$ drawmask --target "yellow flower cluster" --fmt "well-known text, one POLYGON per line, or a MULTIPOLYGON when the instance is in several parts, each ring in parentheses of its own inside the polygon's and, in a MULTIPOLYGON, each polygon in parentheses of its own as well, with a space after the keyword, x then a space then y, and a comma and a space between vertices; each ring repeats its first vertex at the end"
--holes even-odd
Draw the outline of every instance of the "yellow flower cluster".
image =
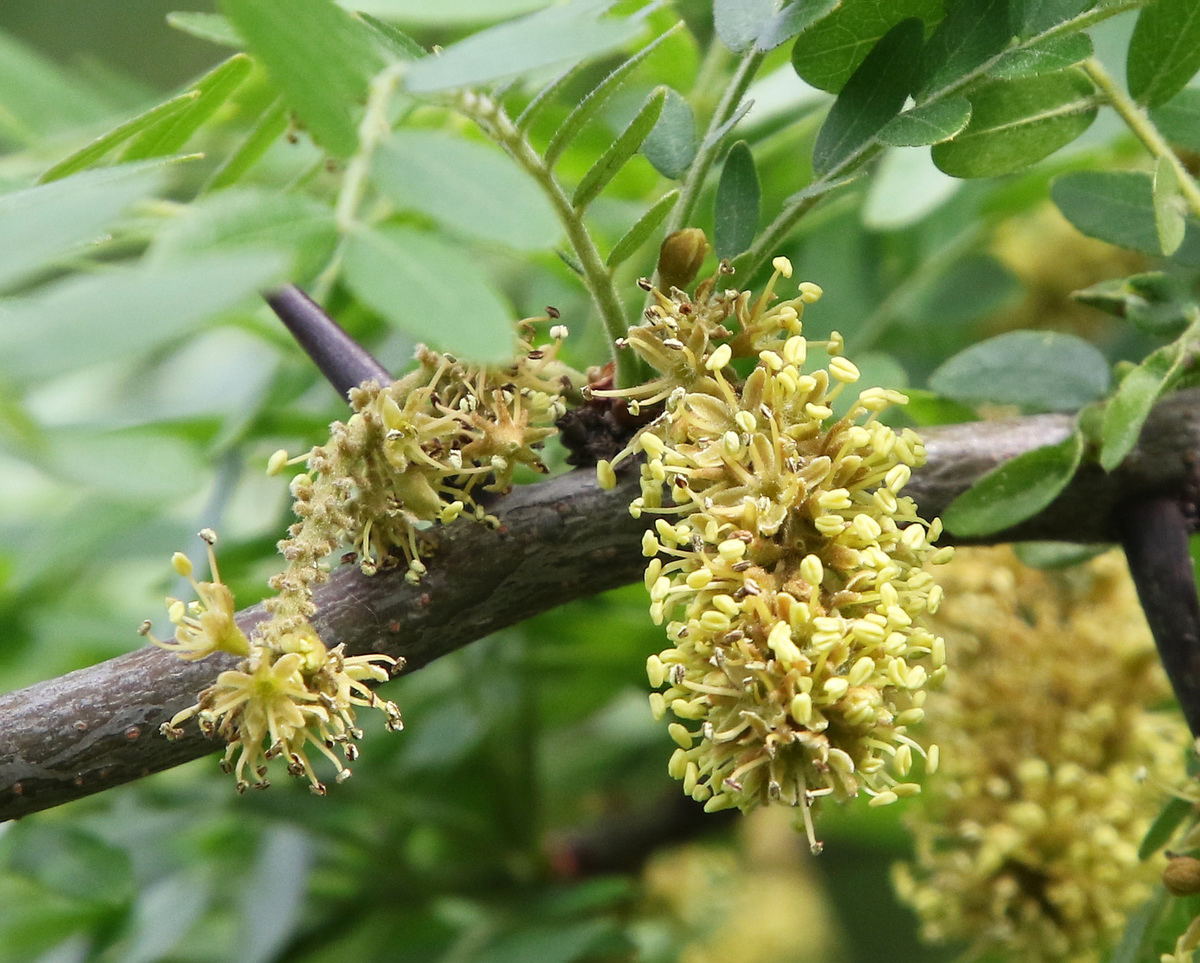
MULTIPOLYGON (((316 609, 311 589, 327 578, 327 557, 349 540, 365 574, 396 563, 393 551, 407 560, 407 577, 415 581, 424 573, 417 533, 432 523, 450 523, 463 514, 490 522, 479 493, 506 491, 519 464, 545 472, 538 451, 565 409, 561 394, 581 377, 555 360, 567 329, 554 325, 549 346, 534 348, 522 340, 520 358, 509 366, 481 368, 420 347, 417 369, 386 388, 370 382, 350 392, 354 415, 331 426, 331 441, 292 461, 284 451, 273 455, 269 469, 274 474, 295 461, 307 461, 308 470, 290 483, 297 521, 279 546, 288 566, 269 583, 278 594, 264 603, 270 615, 248 639, 236 625, 232 593, 220 582, 210 545, 211 582, 192 582, 199 599, 189 604, 167 599, 176 640, 156 643, 191 661, 222 649, 245 657, 238 669, 225 672, 188 707, 161 728, 170 738, 182 735, 181 724, 194 717, 206 735, 218 735, 229 743, 222 765, 236 775, 238 791, 267 785, 267 762, 282 756, 291 775, 307 778, 314 792, 325 793, 307 754, 312 747, 335 763, 339 782, 351 773, 333 750, 339 745, 347 761, 357 757, 355 711, 364 707, 383 711, 389 729, 403 728, 397 706, 376 697, 366 683, 385 681, 399 661, 383 654, 346 657, 340 647, 328 648, 309 623, 316 609)), ((177 553, 175 570, 190 577, 191 562, 177 553)), ((532 330, 530 322, 522 322, 523 335, 532 330)))
POLYGON ((213 550, 216 534, 204 529, 213 581, 195 582, 190 561, 179 552, 173 558, 174 569, 191 580, 199 599, 187 605, 177 599, 167 599, 169 616, 176 627, 176 639, 165 643, 152 636, 149 623, 143 623, 141 634, 181 658, 192 662, 219 650, 246 656, 238 669, 221 672, 214 684, 201 692, 197 703, 178 713, 160 729, 169 739, 183 736, 182 724, 195 717, 204 735, 217 734, 228 742, 222 767, 236 775, 238 792, 267 786, 267 762, 275 757, 285 758, 289 774, 308 778, 311 790, 323 795, 326 787, 318 780, 307 754, 309 744, 334 762, 340 782, 352 773, 332 751, 339 745, 346 759, 355 760, 362 732, 355 724, 355 708, 366 707, 383 711, 389 729, 402 729, 399 711, 393 703, 379 699, 364 683, 385 681, 399 661, 383 654, 345 657, 341 646, 329 651, 310 628, 284 634, 270 645, 256 636, 249 640, 236 624, 233 595, 220 581, 213 550))
POLYGON ((898 891, 920 916, 925 936, 932 940, 967 939, 980 952, 1000 950, 1012 958, 1031 961, 1095 960, 1123 926, 1126 915, 1147 897, 1159 867, 1138 861, 1137 849, 1169 783, 1177 781, 1188 734, 1177 713, 1155 712, 1170 695, 1122 557, 1116 552, 1061 573, 1023 568, 1008 549, 965 550, 945 572, 946 601, 935 622, 956 654, 955 672, 943 690, 929 698, 928 732, 945 747, 946 764, 928 781, 921 805, 905 815, 916 839, 916 863, 897 868, 898 891))
MULTIPOLYGON (((662 515, 644 540, 651 617, 666 624, 671 647, 648 660, 655 715, 675 714, 668 731, 679 745, 668 769, 709 811, 778 801, 801 808, 811 844, 817 850, 809 809, 818 797, 870 795, 872 805, 886 805, 920 790, 910 778, 914 755, 927 756, 927 769, 936 767, 936 746, 927 751, 906 733, 923 715, 926 690, 945 675, 945 643, 920 624, 939 605, 941 591, 923 565, 948 559, 951 550, 931 547, 941 525, 922 522, 903 488, 925 453, 912 430, 897 431, 879 422, 881 411, 907 400, 898 392, 869 387, 837 418, 832 407, 837 396, 860 378, 857 368, 841 355, 841 337, 813 342, 802 336, 802 311, 820 296, 819 287, 801 283, 799 297, 771 305, 773 289, 792 273, 788 259, 778 258, 767 291, 755 300, 747 292, 715 291, 716 278, 701 283, 694 296, 656 292, 644 323, 632 328, 626 342, 661 375, 638 389, 600 393, 627 398, 631 407, 664 402, 665 411, 638 434, 624 454, 642 452, 641 491, 630 511, 662 515), (824 368, 808 362, 812 349, 823 349, 829 360, 824 368), (743 380, 733 362, 751 358, 752 369, 743 380)), ((597 468, 602 486, 615 484, 614 466, 602 461, 597 468)))
POLYGON ((307 461, 308 471, 292 479, 294 510, 299 519, 280 546, 288 567, 270 583, 279 594, 266 603, 274 618, 264 631, 268 634, 299 630, 314 612, 310 588, 325 579, 324 559, 349 540, 366 575, 396 563, 389 553, 401 552, 408 565, 407 576, 415 582, 426 570, 420 556, 419 531, 433 523, 449 523, 463 515, 492 522, 479 498, 480 493, 507 491, 518 464, 545 472, 539 450, 566 408, 561 393, 581 377, 556 359, 567 329, 554 324, 549 344, 535 349, 522 340, 520 358, 508 366, 484 367, 470 365, 422 347, 417 352, 418 368, 385 388, 371 382, 351 391, 352 418, 332 424, 330 441, 293 460, 277 451, 269 470, 276 472, 297 461, 307 461))

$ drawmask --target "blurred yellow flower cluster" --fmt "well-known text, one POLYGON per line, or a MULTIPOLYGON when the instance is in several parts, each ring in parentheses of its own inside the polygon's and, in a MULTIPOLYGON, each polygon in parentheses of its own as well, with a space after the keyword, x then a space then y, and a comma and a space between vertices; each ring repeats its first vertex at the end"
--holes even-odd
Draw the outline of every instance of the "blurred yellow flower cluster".
POLYGON ((1137 849, 1169 783, 1178 781, 1188 733, 1177 713, 1156 711, 1171 696, 1121 555, 1112 552, 1082 566, 1053 573, 1025 568, 1008 549, 964 549, 945 573, 946 601, 935 621, 955 655, 955 670, 944 689, 929 698, 927 732, 943 746, 945 764, 926 784, 926 795, 906 816, 918 849, 915 863, 897 868, 898 892, 921 916, 924 935, 932 940, 969 940, 978 951, 999 950, 1023 960, 1093 960, 1119 932, 1127 914, 1147 897, 1158 867, 1138 860, 1137 849))
MULTIPOLYGON (((787 259, 778 257, 767 290, 755 300, 746 292, 715 290, 716 278, 702 282, 694 295, 657 292, 643 323, 631 329, 626 343, 661 374, 638 389, 595 393, 622 397, 633 407, 663 402, 664 411, 639 433, 621 457, 642 452, 641 491, 630 511, 661 515, 644 539, 651 618, 666 625, 671 647, 648 660, 654 714, 673 713, 670 733, 679 745, 668 769, 709 811, 778 801, 800 808, 815 849, 809 808, 819 796, 853 797, 864 791, 879 806, 920 791, 910 777, 914 755, 928 754, 906 731, 922 717, 926 691, 945 675, 945 645, 921 624, 924 615, 937 609, 942 593, 923 565, 948 559, 951 550, 931 547, 941 525, 924 523, 902 490, 925 453, 911 429, 898 432, 879 421, 880 413, 907 400, 899 392, 868 387, 837 417, 832 405, 861 374, 841 353, 841 337, 811 342, 802 335, 802 310, 821 295, 815 284, 801 284, 799 296, 772 305, 774 288, 792 273, 787 259), (809 359, 815 348, 828 357, 823 368, 809 359), (736 359, 748 359, 748 376, 739 377, 736 359)), ((615 483, 614 465, 599 463, 601 485, 615 483)))

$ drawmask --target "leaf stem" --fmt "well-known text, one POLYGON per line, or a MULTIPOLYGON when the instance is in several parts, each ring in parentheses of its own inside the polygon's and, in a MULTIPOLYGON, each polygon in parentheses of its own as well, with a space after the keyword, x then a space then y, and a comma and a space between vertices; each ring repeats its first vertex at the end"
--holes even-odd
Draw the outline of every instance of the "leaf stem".
POLYGON ((1083 66, 1088 75, 1100 90, 1106 101, 1117 113, 1150 154, 1157 159, 1164 158, 1172 165, 1178 179, 1180 192, 1194 216, 1200 217, 1200 187, 1155 126, 1144 109, 1123 91, 1099 61, 1093 57, 1084 61, 1083 66))
POLYGON ((581 212, 576 209, 544 161, 498 103, 486 94, 467 92, 458 97, 455 107, 473 120, 483 132, 504 150, 539 186, 550 201, 566 233, 583 275, 583 279, 596 304, 611 344, 617 386, 629 386, 641 380, 636 358, 631 351, 620 351, 615 344, 627 334, 628 322, 625 308, 613 280, 583 220, 581 212))

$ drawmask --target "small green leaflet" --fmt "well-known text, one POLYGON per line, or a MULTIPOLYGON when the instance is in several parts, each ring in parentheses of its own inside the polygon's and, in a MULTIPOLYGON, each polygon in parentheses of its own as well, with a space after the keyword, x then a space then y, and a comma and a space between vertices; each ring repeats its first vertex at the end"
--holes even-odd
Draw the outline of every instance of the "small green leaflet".
POLYGON ((937 392, 965 404, 993 403, 1018 405, 1027 410, 1056 411, 1073 411, 1106 394, 1110 381, 1109 366, 1104 356, 1092 345, 1076 336, 1046 331, 1014 331, 974 344, 948 359, 930 375, 929 386, 937 392))
POLYGON ((1152 185, 1155 225, 1161 251, 1166 257, 1174 254, 1183 243, 1186 230, 1185 202, 1181 192, 1179 176, 1173 158, 1163 155, 1157 161, 1152 185))
POLYGON ((1200 151, 1200 88, 1192 87, 1181 91, 1167 103, 1150 110, 1150 118, 1163 136, 1173 145, 1195 151, 1200 151))
POLYGON ((329 0, 220 0, 221 8, 245 40, 250 50, 264 65, 286 100, 308 127, 316 141, 337 157, 352 155, 358 144, 357 116, 366 97, 369 80, 384 64, 371 29, 329 0))
POLYGON ((1041 34, 1060 24, 1064 23, 1095 5, 1096 0, 1011 0, 1010 16, 1014 29, 1020 38, 1030 38, 1041 34))
POLYGON ((759 52, 768 52, 807 30, 839 7, 843 0, 792 0, 777 14, 761 26, 755 46, 759 52))
POLYGON ((1093 47, 1090 35, 1081 32, 1059 36, 1054 36, 1043 42, 1014 50, 1000 58, 988 71, 990 77, 998 79, 1008 79, 1039 74, 1047 74, 1073 66, 1092 55, 1093 47))
POLYGON ((1138 858, 1143 861, 1151 857, 1166 845, 1183 822, 1193 811, 1193 806, 1189 801, 1173 795, 1158 813, 1148 829, 1139 847, 1138 858))
POLYGON ((980 537, 1007 529, 1036 514, 1050 504, 1068 484, 1078 467, 1083 451, 1083 438, 1078 430, 1074 430, 1067 438, 1056 444, 1026 452, 1005 462, 985 475, 969 489, 953 501, 943 514, 943 520, 948 531, 960 538, 980 537))
POLYGON ((405 79, 408 89, 417 93, 427 93, 459 87, 472 86, 515 77, 530 71, 583 60, 611 50, 629 41, 642 30, 642 21, 637 18, 606 18, 602 16, 611 6, 611 0, 575 0, 516 19, 507 21, 450 45, 436 57, 426 58, 412 68, 405 79))
POLYGON ((46 184, 0 197, 0 289, 29 278, 64 255, 75 252, 102 233, 132 204, 154 192, 161 181, 160 163, 154 162, 83 172, 46 184))
POLYGON ((205 187, 205 191, 215 191, 235 184, 267 151, 287 129, 288 119, 282 100, 276 100, 264 112, 234 152, 218 167, 205 187))
POLYGON ((1183 333, 1196 317, 1200 317, 1200 306, 1186 284, 1179 277, 1163 272, 1149 272, 1124 278, 1111 279, 1073 293, 1072 297, 1080 302, 1126 320, 1139 329, 1160 337, 1174 339, 1183 333))
POLYGON ((1100 462, 1105 471, 1112 471, 1122 462, 1136 443, 1143 425, 1153 406, 1177 373, 1185 356, 1186 344, 1173 343, 1155 351, 1124 376, 1115 393, 1105 406, 1101 431, 1102 443, 1100 462))
POLYGON ((150 127, 175 116, 196 100, 199 95, 196 91, 188 91, 150 109, 107 132, 57 163, 42 174, 38 182, 43 184, 58 180, 84 170, 93 165, 113 149, 150 127))
POLYGON ((714 27, 721 41, 733 52, 741 54, 752 48, 765 25, 773 19, 776 9, 776 0, 713 0, 714 27))
POLYGON ((667 88, 666 98, 657 123, 642 145, 642 153, 661 175, 673 179, 680 178, 686 173, 697 153, 697 146, 694 117, 691 107, 683 97, 672 88, 667 88))
POLYGON ((133 161, 168 155, 180 150, 198 128, 216 112, 250 74, 253 64, 249 57, 239 53, 229 58, 197 81, 191 89, 197 95, 186 107, 142 131, 128 146, 122 155, 122 161, 133 161))
POLYGON ((714 218, 714 246, 717 257, 731 259, 749 248, 757 231, 760 214, 761 191, 752 153, 745 141, 739 141, 732 145, 724 163, 716 191, 714 218))
POLYGON ((648 239, 673 208, 679 197, 679 189, 673 189, 661 197, 615 244, 606 260, 606 267, 614 268, 634 253, 640 245, 648 239))
MULTIPOLYGON (((791 49, 791 63, 797 74, 812 86, 834 93, 838 93, 879 40, 901 21, 911 17, 919 18, 928 28, 937 23, 943 15, 944 0, 843 0, 838 7, 804 31, 791 49)), ((916 50, 909 53, 916 59, 916 50)))
POLYGON ((935 144, 953 138, 968 124, 971 114, 971 103, 964 97, 946 97, 911 109, 896 116, 879 131, 878 140, 882 143, 896 147, 913 147, 935 144))
POLYGON ((633 119, 607 150, 583 176, 572 197, 572 205, 577 209, 582 209, 592 202, 618 172, 636 153, 659 119, 668 89, 660 86, 652 92, 633 119))
POLYGON ((817 136, 813 151, 813 169, 819 175, 835 175, 849 166, 872 144, 876 136, 901 110, 915 80, 917 63, 914 54, 920 47, 923 30, 921 22, 914 18, 897 23, 874 47, 842 88, 817 136))
POLYGON ((964 79, 1003 51, 1012 37, 1008 13, 1009 0, 971 0, 947 5, 947 12, 921 50, 919 77, 914 96, 918 103, 932 99, 947 89, 959 86, 964 79))
POLYGON ((1092 124, 1098 109, 1091 83, 1081 71, 1074 68, 1045 75, 983 82, 966 91, 973 107, 970 122, 954 139, 933 146, 932 157, 939 168, 955 177, 992 177, 1017 171, 1042 159, 1078 137, 1092 124))
POLYGON ((344 277, 355 294, 396 328, 433 347, 473 361, 500 362, 510 359, 514 346, 512 312, 460 248, 416 229, 398 226, 357 230, 352 236, 345 250, 344 277))
POLYGON ((1200 67, 1200 5, 1193 0, 1156 0, 1141 10, 1131 38, 1127 62, 1127 84, 1130 94, 1142 104, 1152 107, 1166 103, 1184 87, 1200 67))
POLYGON ((1116 245, 1151 255, 1162 254, 1154 210, 1152 177, 1148 173, 1136 171, 1074 171, 1055 178, 1051 183, 1051 197, 1065 217, 1084 234, 1116 245))
POLYGON ((176 11, 166 14, 166 22, 171 26, 185 33, 221 46, 236 48, 244 47, 244 41, 227 18, 219 14, 185 11, 176 11))

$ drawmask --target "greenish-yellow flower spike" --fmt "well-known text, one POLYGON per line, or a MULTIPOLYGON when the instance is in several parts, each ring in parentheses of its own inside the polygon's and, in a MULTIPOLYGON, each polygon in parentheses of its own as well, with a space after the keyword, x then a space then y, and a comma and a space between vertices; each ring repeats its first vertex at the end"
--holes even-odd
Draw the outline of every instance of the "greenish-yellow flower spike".
POLYGON ((916 861, 896 869, 897 890, 921 917, 923 934, 932 941, 971 941, 974 953, 1028 961, 1101 960, 1103 947, 1117 939, 1129 913, 1146 901, 1161 865, 1138 859, 1138 847, 1169 786, 1179 780, 1188 733, 1178 713, 1157 710, 1171 696, 1122 557, 1115 552, 1058 573, 1024 568, 1009 549, 966 549, 944 572, 947 601, 933 621, 956 653, 955 668, 943 690, 929 697, 927 732, 944 747, 945 764, 928 782, 920 803, 904 815, 916 839, 916 861))
POLYGON ((901 393, 868 387, 837 418, 833 406, 860 372, 841 356, 840 336, 813 343, 804 337, 801 316, 819 288, 801 284, 799 296, 772 305, 773 290, 792 266, 780 257, 764 294, 715 290, 715 278, 701 284, 694 298, 658 292, 645 322, 631 330, 626 342, 661 375, 645 386, 613 393, 664 405, 664 412, 636 437, 627 451, 646 455, 634 512, 661 515, 642 550, 652 557, 647 572, 651 618, 665 624, 671 644, 650 666, 655 714, 670 710, 677 749, 669 767, 687 793, 711 810, 781 802, 800 808, 814 849, 810 807, 821 797, 872 796, 872 805, 886 805, 919 790, 910 778, 913 756, 927 753, 907 732, 922 717, 926 690, 945 675, 945 645, 921 623, 925 615, 936 610, 942 593, 922 566, 949 557, 930 546, 941 526, 925 524, 901 489, 924 458, 923 444, 911 430, 895 431, 877 420, 883 409, 907 401, 901 393), (753 360, 744 381, 734 371, 736 358, 753 360), (814 348, 830 357, 826 368, 813 366, 814 348))

